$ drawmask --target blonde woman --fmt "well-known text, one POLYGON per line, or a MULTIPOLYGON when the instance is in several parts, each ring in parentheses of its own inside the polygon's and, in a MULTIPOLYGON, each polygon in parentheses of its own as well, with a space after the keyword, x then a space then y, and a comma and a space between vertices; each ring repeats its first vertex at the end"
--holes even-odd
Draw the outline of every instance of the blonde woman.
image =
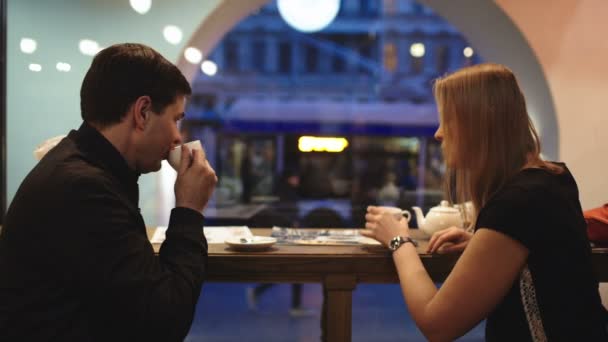
POLYGON ((472 199, 477 213, 474 235, 454 228, 433 236, 429 244, 429 252, 436 252, 445 242, 453 242, 452 250, 464 251, 441 288, 437 289, 422 264, 410 237, 407 222, 382 213, 375 207, 368 207, 364 235, 374 238, 391 249, 408 309, 420 329, 430 341, 450 341, 464 334, 486 318, 486 341, 608 341, 596 279, 590 261, 590 247, 585 234, 585 225, 579 201, 576 182, 564 164, 543 161, 540 156, 539 139, 527 112, 524 97, 512 72, 504 66, 493 64, 482 64, 462 69, 436 81, 434 91, 440 114, 440 125, 434 137, 441 142, 449 177, 446 183, 454 186, 448 190, 450 197, 462 202, 472 199))

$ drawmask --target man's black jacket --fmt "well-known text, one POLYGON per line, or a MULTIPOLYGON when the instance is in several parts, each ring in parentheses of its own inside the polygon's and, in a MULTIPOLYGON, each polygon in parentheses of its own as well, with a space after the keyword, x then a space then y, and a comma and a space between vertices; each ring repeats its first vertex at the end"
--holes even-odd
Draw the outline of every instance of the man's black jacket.
POLYGON ((0 340, 9 341, 182 341, 188 332, 201 289, 207 258, 207 244, 203 234, 203 215, 188 208, 173 208, 165 240, 157 257, 147 237, 144 222, 138 207, 138 174, 131 170, 122 156, 100 133, 84 123, 77 131, 73 131, 45 156, 29 174, 19 188, 5 217, 5 223, 0 239, 0 340))

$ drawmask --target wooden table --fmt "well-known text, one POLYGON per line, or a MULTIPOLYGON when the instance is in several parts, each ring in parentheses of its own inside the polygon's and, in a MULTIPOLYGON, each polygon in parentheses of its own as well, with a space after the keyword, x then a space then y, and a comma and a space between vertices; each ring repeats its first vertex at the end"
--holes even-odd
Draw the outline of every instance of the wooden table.
MULTIPOLYGON (((272 249, 262 252, 236 252, 221 244, 210 244, 209 251, 207 281, 218 282, 255 282, 322 283, 324 293, 324 308, 322 316, 322 332, 326 341, 350 341, 352 329, 352 293, 358 283, 399 283, 398 277, 390 254, 385 248, 378 246, 369 247, 363 246, 307 246, 275 245, 272 249)), ((431 255, 425 253, 428 241, 420 239, 423 235, 417 230, 411 230, 412 236, 420 241, 418 251, 425 267, 435 282, 442 282, 447 276, 458 259, 458 255, 431 255)), ((608 282, 608 249, 593 249, 593 262, 600 281, 608 282)), ((252 229, 255 235, 269 235, 271 229, 252 229)))

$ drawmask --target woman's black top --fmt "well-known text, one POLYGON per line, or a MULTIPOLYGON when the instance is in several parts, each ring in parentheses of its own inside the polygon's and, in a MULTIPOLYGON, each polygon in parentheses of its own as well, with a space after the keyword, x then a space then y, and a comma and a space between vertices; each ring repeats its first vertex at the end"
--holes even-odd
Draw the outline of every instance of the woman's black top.
POLYGON ((505 297, 489 316, 486 323, 486 341, 608 341, 605 324, 602 317, 603 309, 598 290, 598 282, 592 270, 590 246, 586 234, 586 226, 578 196, 578 190, 575 180, 564 164, 564 168, 564 172, 556 174, 544 169, 525 169, 516 175, 492 197, 479 213, 475 229, 490 229, 507 235, 525 246, 529 251, 527 264, 505 297))

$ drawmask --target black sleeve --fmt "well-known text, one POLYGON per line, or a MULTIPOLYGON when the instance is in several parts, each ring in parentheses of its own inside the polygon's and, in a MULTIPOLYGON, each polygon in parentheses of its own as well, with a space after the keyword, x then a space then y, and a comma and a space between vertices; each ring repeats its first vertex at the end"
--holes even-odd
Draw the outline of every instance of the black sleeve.
POLYGON ((75 271, 70 277, 73 281, 75 291, 89 299, 93 325, 91 331, 98 337, 103 336, 109 339, 123 339, 161 341, 182 341, 188 333, 201 289, 207 261, 207 245, 203 232, 203 218, 200 213, 186 208, 176 208, 172 211, 166 238, 157 257, 145 233, 145 226, 139 212, 131 208, 112 187, 94 180, 79 180, 72 190, 77 193, 69 207, 74 208, 72 213, 66 216, 66 223, 76 238, 76 243, 70 245, 66 255, 66 265, 75 271), (106 333, 121 331, 121 336, 105 336, 106 333))
POLYGON ((543 209, 541 200, 536 193, 517 187, 513 187, 503 191, 488 202, 481 210, 476 223, 477 229, 489 229, 497 231, 506 235, 522 243, 528 250, 532 250, 541 238, 542 234, 543 224, 538 222, 538 218, 544 216, 540 213, 543 209))

